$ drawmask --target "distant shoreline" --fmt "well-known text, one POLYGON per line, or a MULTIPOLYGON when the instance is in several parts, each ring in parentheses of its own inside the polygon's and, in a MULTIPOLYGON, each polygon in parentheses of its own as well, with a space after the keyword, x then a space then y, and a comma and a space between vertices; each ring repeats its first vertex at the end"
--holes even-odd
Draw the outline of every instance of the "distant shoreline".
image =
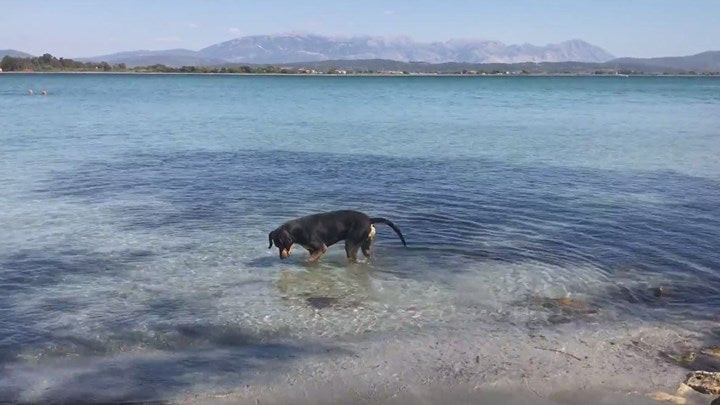
MULTIPOLYGON (((623 62, 592 63, 578 62, 468 63, 454 62, 442 63, 405 62, 389 60, 333 60, 313 62, 296 62, 277 65, 268 64, 254 65, 227 64, 223 65, 195 65, 169 66, 161 64, 127 66, 127 63, 86 62, 63 58, 58 58, 50 54, 44 54, 39 57, 3 57, 0 66, 4 72, 64 73, 176 74, 231 74, 273 76, 279 75, 326 76, 453 76, 562 76, 623 76, 720 76, 720 66, 701 64, 683 59, 681 64, 666 62, 667 66, 659 66, 655 63, 623 62)), ((714 53, 693 55, 693 58, 714 58, 714 53)))
POLYGON ((417 73, 401 74, 379 73, 349 73, 343 74, 321 73, 239 73, 201 72, 142 72, 134 71, 118 72, 70 71, 47 71, 43 72, 23 71, 0 72, 0 75, 60 75, 64 74, 75 75, 186 75, 219 76, 266 76, 299 77, 476 77, 590 77, 616 77, 620 78, 631 77, 691 77, 706 78, 711 77, 720 78, 720 75, 700 74, 601 74, 579 73, 539 73, 517 74, 470 74, 448 73, 417 73))

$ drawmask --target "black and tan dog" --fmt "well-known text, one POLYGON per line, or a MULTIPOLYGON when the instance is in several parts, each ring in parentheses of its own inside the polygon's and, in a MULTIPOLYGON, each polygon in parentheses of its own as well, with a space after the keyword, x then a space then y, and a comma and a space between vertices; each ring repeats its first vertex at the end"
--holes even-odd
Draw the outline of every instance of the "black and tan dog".
POLYGON ((342 240, 345 240, 345 249, 349 262, 357 262, 357 251, 361 248, 364 256, 369 258, 371 246, 375 235, 375 229, 373 224, 382 223, 391 227, 399 236, 404 246, 406 246, 405 240, 399 229, 389 220, 382 218, 372 218, 361 212, 347 210, 316 214, 307 216, 287 222, 269 233, 269 249, 274 245, 278 247, 281 260, 286 258, 290 255, 292 244, 299 244, 309 251, 310 255, 307 262, 315 262, 327 251, 328 247, 342 240))

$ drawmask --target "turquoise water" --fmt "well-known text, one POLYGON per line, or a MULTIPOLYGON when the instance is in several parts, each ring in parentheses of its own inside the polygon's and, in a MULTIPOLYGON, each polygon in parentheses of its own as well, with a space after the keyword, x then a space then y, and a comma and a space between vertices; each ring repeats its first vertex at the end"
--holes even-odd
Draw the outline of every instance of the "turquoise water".
POLYGON ((302 357, 317 341, 354 342, 406 334, 431 334, 438 329, 488 326, 506 328, 508 335, 557 326, 671 324, 697 331, 720 307, 720 80, 714 78, 450 77, 296 77, 0 74, 0 80, 0 314, 0 400, 86 397, 101 392, 105 399, 168 399, 183 391, 232 389, 257 362, 302 357), (342 247, 334 246, 319 266, 307 267, 300 248, 284 263, 267 246, 267 232, 289 219, 318 211, 354 208, 395 221, 407 238, 405 250, 389 229, 380 227, 374 262, 347 266, 342 247), (544 298, 579 298, 592 309, 578 314, 543 305, 544 298), (48 89, 48 96, 27 96, 28 89, 48 89), (670 293, 657 298, 658 286, 670 293))

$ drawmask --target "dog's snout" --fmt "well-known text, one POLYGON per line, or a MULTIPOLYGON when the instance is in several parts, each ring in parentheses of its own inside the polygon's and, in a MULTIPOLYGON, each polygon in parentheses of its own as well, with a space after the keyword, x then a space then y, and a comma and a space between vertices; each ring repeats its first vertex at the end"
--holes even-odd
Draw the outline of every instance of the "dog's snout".
POLYGON ((289 249, 283 249, 281 250, 280 251, 280 258, 282 259, 286 259, 290 254, 289 249))

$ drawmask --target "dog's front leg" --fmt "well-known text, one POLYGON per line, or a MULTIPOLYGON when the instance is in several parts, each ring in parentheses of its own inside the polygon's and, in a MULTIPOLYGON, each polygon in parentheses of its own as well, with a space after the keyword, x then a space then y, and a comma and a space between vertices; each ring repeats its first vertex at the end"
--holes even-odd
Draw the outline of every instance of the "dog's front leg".
POLYGON ((309 252, 311 253, 309 257, 306 262, 309 263, 313 263, 319 260, 326 252, 328 248, 325 244, 322 244, 320 248, 309 252))
POLYGON ((362 252, 365 257, 369 260, 371 259, 372 249, 371 251, 373 241, 375 237, 376 233, 374 226, 370 225, 370 231, 367 237, 362 241, 361 246, 362 252))
POLYGON ((353 263, 357 262, 357 255, 358 249, 361 247, 356 244, 346 240, 345 244, 345 248, 347 257, 349 262, 353 263))

